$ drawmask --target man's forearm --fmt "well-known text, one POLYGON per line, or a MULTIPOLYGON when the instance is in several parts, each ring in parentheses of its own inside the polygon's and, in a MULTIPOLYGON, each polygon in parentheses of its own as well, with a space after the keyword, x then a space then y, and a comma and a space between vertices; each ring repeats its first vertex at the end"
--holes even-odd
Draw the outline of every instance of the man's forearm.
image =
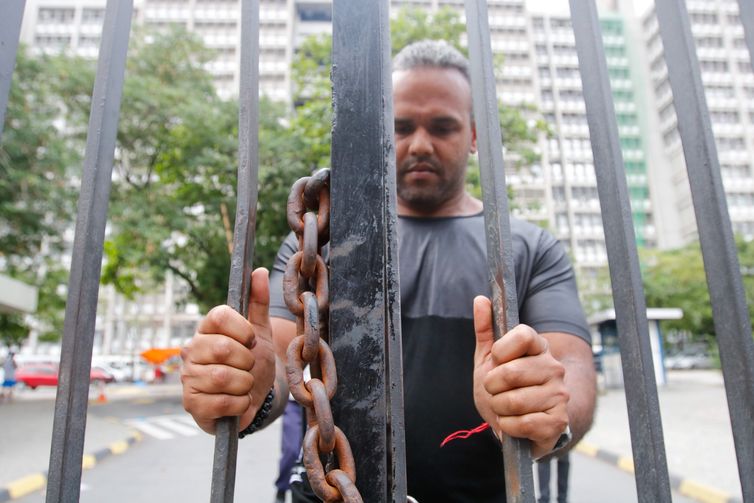
POLYGON ((570 395, 568 406, 569 424, 573 438, 570 445, 575 445, 589 430, 592 424, 596 398, 596 376, 591 358, 587 364, 580 358, 569 358, 560 361, 566 368, 565 383, 570 395))
POLYGON ((543 334, 548 340, 552 354, 558 359, 565 368, 565 374, 564 381, 570 397, 567 407, 569 419, 569 426, 573 437, 569 446, 575 445, 587 432, 591 426, 595 407, 596 395, 596 376, 594 368, 591 346, 584 341, 570 334, 556 333, 543 334))

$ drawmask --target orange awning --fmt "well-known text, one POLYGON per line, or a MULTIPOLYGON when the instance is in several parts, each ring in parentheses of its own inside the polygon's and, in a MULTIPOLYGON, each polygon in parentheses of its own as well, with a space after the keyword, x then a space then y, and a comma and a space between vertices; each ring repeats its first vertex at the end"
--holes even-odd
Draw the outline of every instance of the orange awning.
POLYGON ((174 356, 180 355, 181 349, 182 348, 177 347, 173 348, 151 348, 142 352, 141 357, 147 361, 154 364, 160 364, 164 362, 170 358, 174 356))

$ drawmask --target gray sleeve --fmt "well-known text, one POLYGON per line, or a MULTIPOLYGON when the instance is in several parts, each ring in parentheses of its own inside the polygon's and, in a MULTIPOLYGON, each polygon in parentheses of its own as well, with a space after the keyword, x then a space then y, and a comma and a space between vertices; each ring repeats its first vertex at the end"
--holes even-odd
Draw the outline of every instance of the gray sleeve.
POLYGON ((292 321, 296 320, 295 316, 289 311, 284 301, 282 289, 283 278, 287 262, 295 254, 298 249, 298 242, 295 235, 292 231, 282 243, 274 262, 270 275, 270 316, 287 319, 292 321))
POLYGON ((523 298, 519 298, 520 321, 530 326, 539 332, 561 332, 576 335, 591 345, 591 336, 579 298, 574 272, 563 245, 550 234, 542 231, 534 248, 526 292, 523 298))

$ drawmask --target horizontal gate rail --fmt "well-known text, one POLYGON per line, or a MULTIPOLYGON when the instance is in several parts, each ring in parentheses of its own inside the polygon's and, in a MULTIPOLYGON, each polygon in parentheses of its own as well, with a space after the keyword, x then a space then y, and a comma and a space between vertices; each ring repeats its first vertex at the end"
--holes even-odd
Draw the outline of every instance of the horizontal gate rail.
POLYGON ((26 0, 3 0, 0 6, 0 141, 2 137, 5 116, 19 41, 21 27, 26 0))
POLYGON ((115 146, 133 6, 132 0, 108 0, 102 32, 102 39, 93 93, 73 249, 60 361, 59 382, 56 398, 46 499, 47 503, 78 501, 79 497, 93 343, 102 258, 115 146))
MULTIPOLYGON (((506 187, 500 123, 486 2, 485 0, 465 0, 474 117, 476 125, 486 236, 488 264, 491 274, 494 338, 499 339, 509 330, 518 325, 519 320, 512 245, 506 187)), ((530 444, 528 440, 503 435, 502 442, 507 499, 508 503, 535 502, 530 444)))
POLYGON ((330 274, 330 322, 331 346, 337 362, 339 387, 333 403, 334 417, 350 441, 356 463, 356 484, 364 502, 406 502, 406 488, 400 324, 400 295, 398 279, 395 152, 393 142, 393 121, 388 0, 333 0, 333 64, 332 69, 334 121, 332 135, 330 274))
POLYGON ((644 503, 671 502, 670 485, 663 436, 662 425, 646 313, 646 306, 618 129, 596 4, 594 0, 570 0, 571 15, 578 57, 598 188, 618 330, 635 472, 638 501, 644 503))
MULTIPOLYGON (((238 172, 237 179, 237 202, 227 301, 228 305, 244 316, 248 318, 248 302, 251 286, 251 275, 254 250, 256 215, 258 195, 259 150, 258 139, 259 105, 258 91, 259 71, 259 0, 241 0, 241 38, 240 61, 238 172)), ((226 417, 218 421, 216 428, 211 493, 210 502, 215 503, 232 503, 234 495, 238 441, 238 417, 226 417)))
MULTIPOLYGON (((686 5, 683 0, 668 0, 657 3, 656 8, 678 123, 689 179, 713 313, 715 331, 719 349, 744 501, 754 501, 754 392, 754 343, 750 321, 722 179, 717 151, 686 5)), ((751 29, 751 11, 744 8, 742 14, 751 29)), ((752 37, 749 29, 747 37, 752 37)))

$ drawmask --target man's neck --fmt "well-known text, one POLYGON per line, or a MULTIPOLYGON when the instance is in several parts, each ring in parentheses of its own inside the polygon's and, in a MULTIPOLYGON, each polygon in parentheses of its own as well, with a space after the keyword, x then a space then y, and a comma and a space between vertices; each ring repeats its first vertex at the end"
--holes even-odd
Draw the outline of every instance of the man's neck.
POLYGON ((397 203, 398 216, 426 217, 424 218, 469 216, 477 214, 482 211, 483 207, 482 202, 464 191, 457 196, 447 201, 437 208, 431 210, 427 210, 423 208, 417 208, 398 198, 397 203))

